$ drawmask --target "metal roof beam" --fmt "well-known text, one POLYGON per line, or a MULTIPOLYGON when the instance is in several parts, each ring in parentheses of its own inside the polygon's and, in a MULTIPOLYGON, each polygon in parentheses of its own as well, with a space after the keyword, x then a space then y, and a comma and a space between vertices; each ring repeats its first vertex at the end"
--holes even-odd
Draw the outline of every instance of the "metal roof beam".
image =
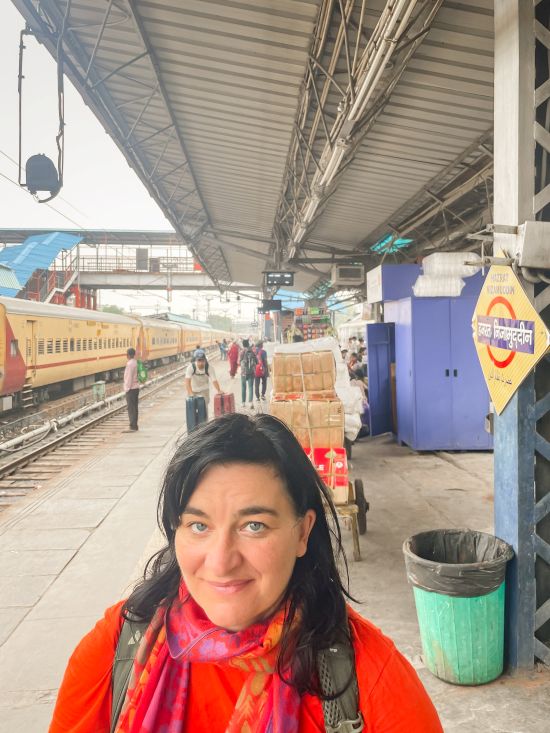
MULTIPOLYGON (((302 242, 306 240, 314 222, 326 202, 326 197, 334 192, 342 171, 352 160, 364 136, 389 99, 389 95, 401 77, 409 60, 429 29, 443 1, 435 0, 430 4, 409 0, 387 3, 372 34, 360 54, 362 28, 365 12, 365 2, 361 3, 359 23, 355 24, 355 48, 352 61, 350 55, 350 28, 353 22, 354 3, 338 0, 338 30, 328 63, 312 54, 304 85, 306 91, 313 85, 315 91, 304 102, 299 110, 294 137, 288 161, 286 182, 277 217, 288 219, 288 213, 281 209, 282 200, 290 193, 299 211, 291 224, 291 240, 287 245, 293 259, 302 242), (306 138, 305 132, 306 124, 309 130, 308 153, 316 164, 316 170, 308 182, 310 193, 304 201, 297 200, 295 185, 289 185, 290 180, 295 178, 293 159, 301 152, 300 142, 306 138), (337 117, 329 132, 325 121, 323 127, 326 137, 320 161, 313 155, 318 126, 328 101, 328 85, 333 83, 343 96, 337 104, 337 117), (379 81, 392 55, 398 57, 397 70, 381 94, 378 90, 379 81), (336 80, 335 74, 342 52, 348 81, 345 91, 336 80), (321 70, 327 78, 322 94, 317 93, 312 65, 321 70), (314 99, 317 105, 314 113, 304 107, 312 105, 314 99)), ((309 177, 308 166, 304 164, 304 176, 309 177)))

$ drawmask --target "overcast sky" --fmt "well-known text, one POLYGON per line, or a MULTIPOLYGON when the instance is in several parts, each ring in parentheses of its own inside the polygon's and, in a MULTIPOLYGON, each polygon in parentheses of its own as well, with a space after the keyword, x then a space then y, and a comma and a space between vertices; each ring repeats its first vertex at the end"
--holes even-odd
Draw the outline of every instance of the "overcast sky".
MULTIPOLYGON (((76 226, 98 229, 171 229, 170 224, 127 163, 122 154, 78 94, 69 80, 65 78, 65 147, 64 186, 59 196, 48 205, 37 203, 28 192, 8 180, 17 181, 18 171, 16 163, 18 156, 18 96, 17 91, 19 34, 24 26, 23 18, 9 0, 0 0, 0 100, 0 228, 19 227, 70 228, 76 226)), ((23 114, 23 161, 35 153, 45 153, 57 163, 55 140, 58 126, 56 82, 56 65, 48 52, 31 37, 26 37, 24 61, 23 114)), ((166 310, 166 301, 150 293, 143 293, 133 298, 107 291, 102 294, 103 302, 116 302, 124 307, 137 306, 166 310)), ((188 297, 175 292, 173 309, 190 313, 194 308, 205 309, 204 298, 188 297)), ((253 318, 257 302, 245 296, 241 303, 242 316, 253 318)), ((235 318, 239 306, 211 301, 211 312, 231 312, 235 318)))

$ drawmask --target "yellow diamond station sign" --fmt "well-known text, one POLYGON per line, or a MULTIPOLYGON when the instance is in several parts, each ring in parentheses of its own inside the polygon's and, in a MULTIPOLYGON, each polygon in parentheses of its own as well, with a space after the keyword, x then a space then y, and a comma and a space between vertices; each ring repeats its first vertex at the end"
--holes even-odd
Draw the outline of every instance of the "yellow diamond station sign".
POLYGON ((491 398, 496 411, 500 414, 517 389, 546 352, 550 343, 548 330, 531 303, 512 269, 505 266, 493 266, 489 271, 476 306, 472 322, 474 342, 491 398))

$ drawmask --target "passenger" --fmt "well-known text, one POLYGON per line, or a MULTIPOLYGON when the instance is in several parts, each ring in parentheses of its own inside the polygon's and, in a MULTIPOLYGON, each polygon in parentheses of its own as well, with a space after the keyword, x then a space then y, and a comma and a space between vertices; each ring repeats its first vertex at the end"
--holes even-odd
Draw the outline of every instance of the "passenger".
MULTIPOLYGON (((346 682, 334 680, 337 693, 358 683, 358 695, 351 693, 354 719, 362 715, 366 733, 443 733, 439 718, 414 669, 382 632, 345 603, 350 594, 337 569, 339 560, 344 561, 340 533, 330 495, 289 428, 270 415, 229 414, 202 426, 178 447, 166 472, 158 509, 165 546, 151 559, 144 577, 127 600, 112 606, 78 646, 70 659, 57 700, 49 733, 108 733, 112 722, 112 682, 119 691, 120 672, 111 680, 115 652, 124 617, 140 621, 142 626, 116 657, 134 657, 128 684, 120 684, 122 709, 112 729, 117 733, 207 733, 311 733, 325 731, 322 703, 323 683, 317 670, 320 650, 340 648, 351 663, 346 682)), ((361 730, 339 719, 329 723, 347 730, 361 730)))
POLYGON ((208 416, 208 410, 210 394, 210 384, 211 381, 218 393, 222 392, 213 367, 207 362, 204 350, 198 349, 195 351, 196 359, 187 368, 185 375, 185 384, 188 396, 202 396, 205 400, 206 410, 208 416))
POLYGON ((192 362, 196 361, 198 351, 199 352, 201 352, 205 354, 205 352, 202 348, 200 344, 197 344, 192 356, 192 362))
POLYGON ((267 353, 263 347, 263 342, 259 341, 256 345, 256 358, 257 362, 255 368, 255 377, 254 381, 255 385, 255 395, 257 401, 266 401, 266 396, 267 382, 269 371, 267 353), (262 387, 260 399, 260 383, 262 387))
POLYGON ((350 356, 348 363, 348 371, 350 375, 350 378, 363 380, 365 376, 365 371, 362 364, 359 360, 358 354, 354 352, 350 356))
POLYGON ((246 408, 246 395, 248 386, 248 398, 250 410, 254 410, 253 393, 254 381, 257 361, 256 356, 252 348, 248 339, 243 339, 243 348, 240 355, 241 381, 242 389, 242 407, 246 408))
POLYGON ((127 349, 127 362, 124 373, 124 378, 123 382, 126 399, 129 422, 129 428, 127 432, 131 432, 138 431, 138 412, 139 392, 138 367, 136 357, 136 352, 134 348, 127 349))
POLYGON ((229 348, 228 353, 228 357, 230 369, 230 377, 235 378, 238 366, 239 360, 239 346, 236 340, 233 340, 229 348))
POLYGON ((221 356, 222 360, 227 360, 227 356, 228 346, 227 340, 224 338, 221 343, 220 350, 221 348, 221 356))
POLYGON ((365 383, 363 380, 363 372, 360 368, 357 358, 357 354, 354 352, 348 356, 347 366, 348 374, 352 385, 357 387, 360 389, 363 400, 368 399, 367 388, 365 383))

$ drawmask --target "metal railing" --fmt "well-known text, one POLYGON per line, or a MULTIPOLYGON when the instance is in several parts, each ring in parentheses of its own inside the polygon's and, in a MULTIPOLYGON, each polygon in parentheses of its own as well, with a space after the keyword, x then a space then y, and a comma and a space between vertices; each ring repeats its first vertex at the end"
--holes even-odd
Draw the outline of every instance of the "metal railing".
POLYGON ((151 273, 185 272, 189 273, 197 271, 192 257, 165 257, 149 258, 147 264, 146 268, 137 267, 136 257, 120 257, 116 256, 106 257, 99 257, 92 256, 88 257, 80 257, 79 264, 79 272, 153 272, 151 273))

